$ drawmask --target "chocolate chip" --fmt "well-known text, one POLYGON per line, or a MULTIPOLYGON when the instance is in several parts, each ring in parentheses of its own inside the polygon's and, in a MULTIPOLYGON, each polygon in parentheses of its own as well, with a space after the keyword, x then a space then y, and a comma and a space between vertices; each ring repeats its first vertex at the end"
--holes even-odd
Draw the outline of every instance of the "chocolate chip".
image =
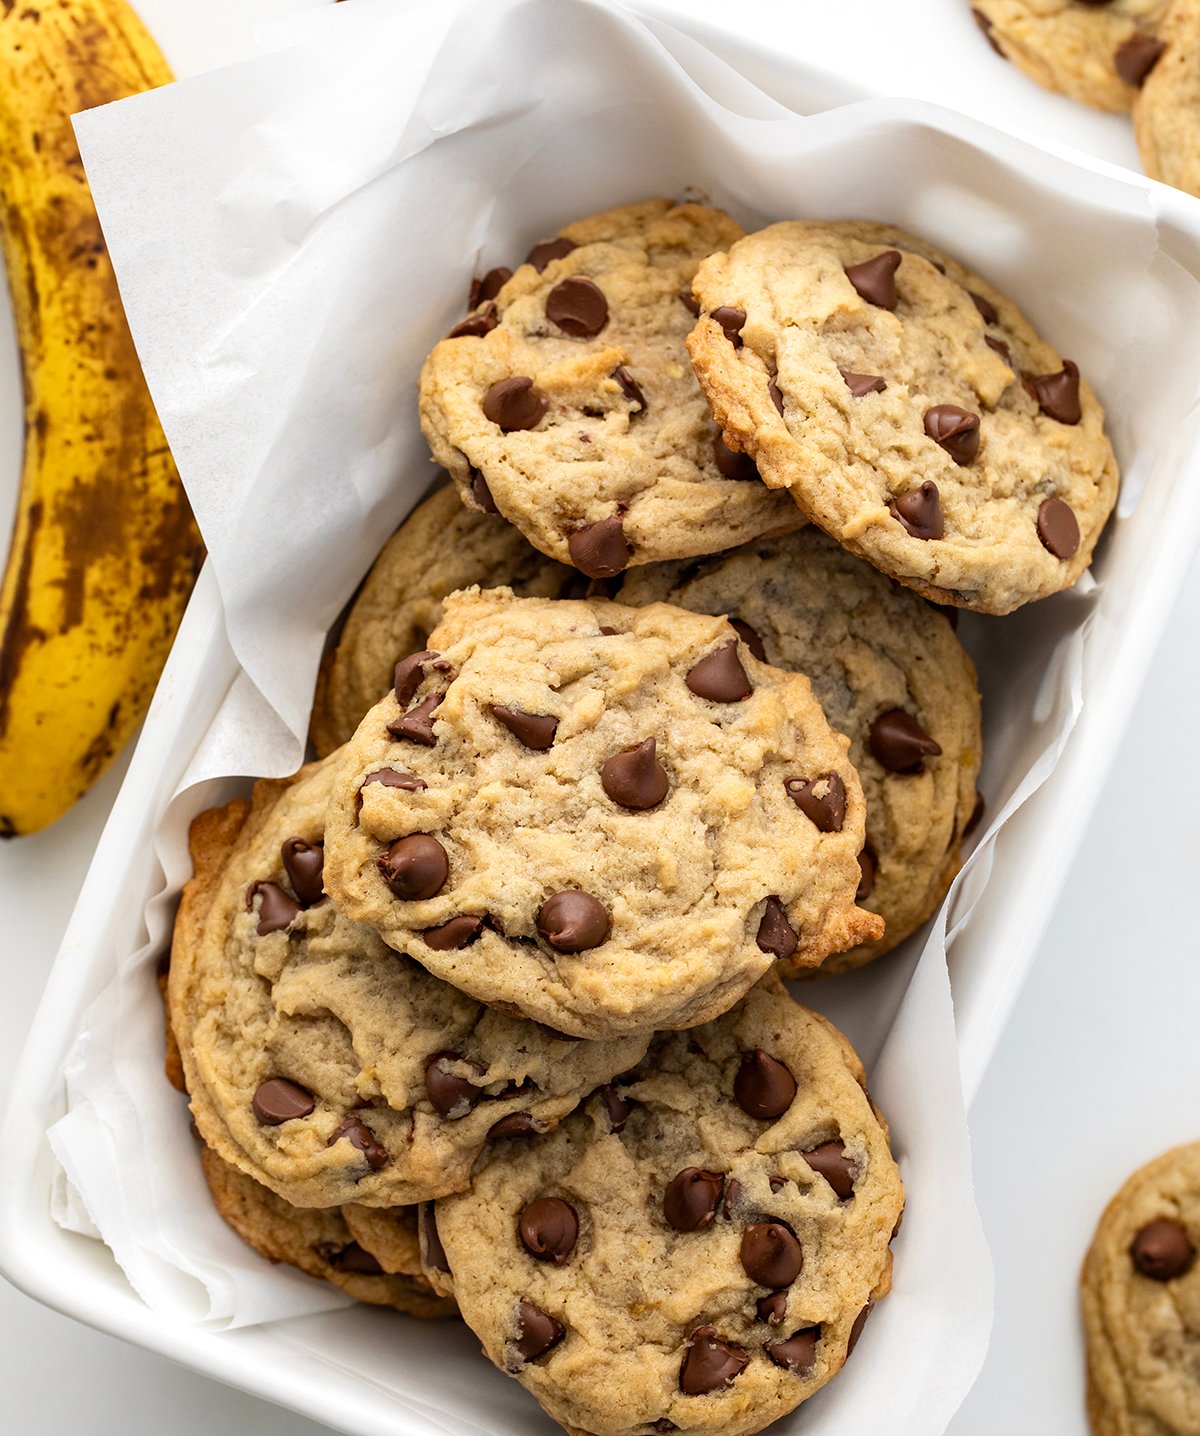
MULTIPOLYGON (((483 1090, 465 1077, 444 1071, 443 1063, 463 1063, 462 1055, 453 1051, 440 1051, 429 1057, 425 1065, 425 1087, 431 1104, 439 1115, 456 1120, 464 1116, 483 1098, 483 1090)), ((468 1062, 468 1066, 479 1076, 484 1076, 487 1070, 478 1062, 468 1062)))
POLYGON ((846 795, 844 783, 838 774, 829 772, 807 781, 796 776, 784 779, 785 790, 794 803, 822 833, 841 832, 844 823, 846 808, 846 795))
POLYGON ((1167 1219, 1158 1219, 1147 1224, 1138 1231, 1130 1247, 1130 1255, 1136 1270, 1142 1275, 1159 1282, 1170 1281, 1186 1273, 1192 1266, 1196 1255, 1195 1250, 1185 1230, 1178 1222, 1167 1219))
POLYGON ((800 1273, 803 1263, 802 1249, 798 1240, 788 1227, 779 1222, 763 1221, 749 1224, 744 1230, 740 1248, 740 1257, 743 1268, 752 1280, 763 1286, 781 1289, 790 1285, 800 1273))
POLYGON ((774 1175, 769 1177, 769 1185, 772 1193, 776 1193, 787 1185, 787 1179, 779 1175, 774 1175))
POLYGON ((532 379, 526 376, 512 376, 492 384, 483 396, 482 407, 485 417, 505 433, 533 429, 541 421, 549 406, 549 397, 535 386, 532 379))
POLYGON ((617 804, 630 810, 643 811, 656 807, 666 796, 669 786, 667 774, 656 758, 656 738, 650 737, 634 747, 622 751, 607 759, 601 768, 601 783, 606 794, 617 804))
POLYGON ((990 335, 985 335, 985 341, 991 349, 995 352, 1007 363, 1011 365, 1011 353, 1009 345, 1003 340, 994 337, 990 335))
POLYGON ((844 1200, 854 1196, 854 1183, 857 1170, 855 1163, 845 1155, 845 1144, 839 1140, 832 1140, 821 1144, 802 1154, 809 1167, 826 1180, 840 1200, 844 1200))
POLYGON ((1062 370, 1044 375, 1027 377, 1024 381, 1025 388, 1038 405, 1041 412, 1053 419, 1066 425, 1078 425, 1082 414, 1079 395, 1079 369, 1071 360, 1064 360, 1062 370))
POLYGON ((872 754, 881 765, 890 772, 905 774, 915 774, 923 771, 923 758, 941 755, 941 748, 908 713, 901 709, 890 709, 879 715, 872 724, 869 736, 869 747, 872 754))
POLYGON ((742 1205, 743 1193, 742 1185, 738 1179, 732 1177, 727 1180, 723 1205, 723 1219, 728 1222, 735 1219, 742 1205))
POLYGON ((855 1319, 849 1334, 847 1348, 847 1360, 858 1342, 872 1309, 872 1305, 869 1301, 855 1319))
POLYGON ((513 1112, 500 1119, 489 1129, 488 1139, 492 1141, 536 1135, 540 1130, 528 1112, 513 1112))
POLYGON ((481 278, 474 278, 471 283, 467 308, 474 310, 483 302, 494 300, 503 286, 512 276, 512 270, 502 266, 491 269, 481 278))
POLYGON ((348 1274, 375 1276, 384 1275, 384 1270, 377 1258, 356 1242, 352 1241, 340 1247, 333 1243, 319 1243, 312 1249, 334 1270, 348 1274))
POLYGON ((323 845, 320 841, 311 844, 297 837, 286 839, 281 849, 283 864, 296 897, 303 906, 307 907, 320 902, 324 898, 323 879, 323 845))
POLYGON ((575 567, 591 578, 608 578, 620 573, 627 567, 632 550, 625 538, 621 512, 578 528, 568 536, 568 547, 571 560, 575 567))
POLYGON ((584 339, 594 337, 606 326, 609 316, 608 304, 603 291, 590 279, 580 276, 571 276, 562 280, 552 288, 547 297, 545 308, 547 319, 570 337, 584 339))
POLYGON ((766 663, 767 657, 763 643, 757 632, 747 623, 739 618, 731 617, 729 621, 731 626, 754 657, 766 663))
POLYGON ((385 786, 407 791, 420 791, 427 788, 427 782, 412 774, 391 768, 383 768, 372 772, 365 777, 361 786, 363 788, 376 783, 385 786))
POLYGON ((344 1138, 363 1155, 370 1170, 377 1170, 384 1166, 389 1159, 389 1153, 377 1140, 374 1133, 358 1118, 350 1117, 343 1120, 334 1130, 327 1142, 328 1147, 344 1138))
POLYGON ((865 374, 843 369, 838 369, 853 398, 861 398, 872 392, 883 392, 887 387, 885 380, 881 377, 865 374))
POLYGON ((551 240, 539 242, 530 250, 525 262, 531 264, 539 273, 543 272, 552 261, 562 258, 576 249, 577 245, 568 238, 559 237, 551 240))
POLYGON ((563 1199, 554 1197, 539 1197, 527 1205, 521 1213, 518 1222, 518 1231, 521 1242, 527 1252, 537 1260, 563 1266, 573 1250, 578 1237, 579 1223, 575 1209, 563 1199))
POLYGON ((693 1232, 701 1230, 710 1225, 717 1211, 724 1185, 724 1175, 694 1167, 687 1167, 677 1173, 667 1185, 663 1200, 663 1213, 668 1224, 679 1232, 693 1232))
POLYGON ((398 740, 412 741, 424 746, 434 746, 437 740, 433 727, 433 713, 443 700, 444 692, 439 691, 430 694, 418 704, 387 725, 386 730, 389 735, 398 740))
POLYGON ((645 412, 648 406, 642 390, 630 372, 624 365, 620 365, 613 372, 612 377, 617 383, 627 400, 636 405, 639 413, 645 412))
POLYGON ((867 843, 858 856, 858 862, 860 870, 860 879, 856 892, 856 901, 861 902, 868 898, 872 891, 876 880, 878 863, 876 855, 872 847, 867 843))
POLYGON ((489 709, 493 716, 519 740, 523 746, 536 751, 547 751, 553 744, 559 720, 551 715, 536 715, 508 705, 492 704, 489 709))
POLYGON ((545 1354, 560 1342, 565 1335, 564 1327, 541 1308, 526 1300, 519 1302, 517 1317, 518 1321, 518 1334, 515 1344, 516 1351, 523 1362, 530 1362, 545 1354))
POLYGON ((994 52, 1003 59, 1007 59, 1006 54, 1001 48, 993 32, 992 21, 981 12, 973 8, 972 13, 974 19, 981 32, 994 52))
POLYGON ((426 944, 435 951, 444 951, 457 950, 464 948, 477 938, 482 930, 483 918, 470 915, 458 915, 439 925, 423 930, 421 935, 426 944))
POLYGON ((916 488, 898 496, 888 503, 889 510, 911 536, 924 540, 941 539, 944 533, 944 522, 937 485, 931 480, 926 480, 916 488))
POLYGON ((775 377, 768 379, 768 392, 770 397, 780 416, 784 416, 784 399, 775 377))
POLYGON ((377 860, 377 867, 389 889, 396 897, 410 901, 424 900, 434 897, 446 883, 449 873, 449 864, 445 849, 436 839, 426 834, 412 834, 394 842, 377 860))
POLYGON ((700 307, 699 302, 695 299, 690 290, 680 290, 678 296, 680 300, 693 316, 699 317, 700 312, 700 307))
POLYGON ((610 1131, 615 1134, 622 1131, 636 1104, 611 1083, 600 1089, 599 1095, 608 1119, 610 1131))
POLYGON ((722 644, 696 663, 686 675, 686 685, 697 696, 714 702, 725 703, 742 701, 752 693, 753 687, 737 655, 737 639, 722 644))
POLYGON ((861 298, 873 305, 889 310, 895 310, 897 303, 895 275, 902 258, 901 252, 894 250, 888 250, 870 259, 844 269, 846 276, 861 298))
POLYGON ((786 1318, 787 1295, 786 1291, 775 1291, 766 1296, 759 1298, 756 1304, 756 1316, 758 1321, 772 1325, 781 1325, 786 1318))
POLYGON ((450 330, 446 338, 472 337, 481 338, 497 326, 498 321, 495 303, 488 303, 476 313, 462 320, 450 330))
POLYGON ((1039 541, 1055 557, 1061 560, 1068 560, 1077 552, 1080 542, 1080 531, 1074 512, 1068 504, 1058 498, 1051 498, 1043 501, 1039 507, 1036 524, 1039 541))
POLYGON ((776 958, 786 959, 795 952, 799 944, 798 934, 788 921, 785 909, 779 897, 770 895, 766 900, 766 904, 756 937, 757 946, 760 950, 773 954, 776 958))
POLYGON ((260 900, 258 912, 259 918, 256 930, 258 936, 262 937, 287 928, 300 912, 300 906, 276 884, 268 882, 257 882, 249 887, 246 896, 246 908, 251 911, 256 895, 260 900))
POLYGON ((1166 49, 1166 45, 1147 33, 1136 31, 1117 48, 1114 57, 1115 68, 1120 78, 1133 87, 1140 88, 1166 49))
POLYGON ((681 1367, 679 1381, 682 1392, 691 1395, 705 1395, 730 1385, 749 1363, 749 1355, 739 1348, 721 1340, 712 1326, 705 1326, 694 1331, 688 1339, 687 1349, 681 1367))
POLYGON ((664 1436, 679 1429, 675 1424, 666 1418, 662 1418, 651 1424, 651 1430, 664 1436))
POLYGON ((476 508, 480 511, 490 514, 497 514, 499 511, 488 485, 483 475, 479 470, 472 467, 470 471, 470 479, 471 497, 476 508))
POLYGON ((713 452, 715 464, 722 476, 731 481, 747 482, 757 480, 759 475, 756 465, 749 455, 730 449, 719 433, 714 440, 713 452))
POLYGON ((448 1274, 451 1269, 437 1228, 436 1215, 433 1203, 429 1202, 421 1205, 419 1211, 419 1224, 424 1264, 432 1270, 448 1274))
POLYGON ((711 318, 720 325, 726 337, 735 349, 741 348, 743 343, 740 332, 746 322, 747 316, 745 310, 739 307, 721 306, 711 312, 711 318))
POLYGON ((608 939, 611 925, 609 915, 601 903, 589 893, 579 890, 565 890, 554 894, 544 903, 537 915, 537 927, 549 944, 560 952, 575 953, 600 946, 608 939))
POLYGON ((978 415, 952 404, 942 404, 931 407, 924 415, 924 432, 949 454, 956 464, 963 466, 969 465, 977 455, 980 443, 980 419, 978 415))
POLYGON ((968 289, 967 292, 979 314, 986 324, 995 325, 998 321, 998 312, 993 304, 986 297, 968 289))
POLYGON ((403 710, 408 706, 423 681, 425 664, 435 662, 441 656, 434 650, 421 650, 408 655, 396 663, 393 674, 393 688, 397 702, 403 710))
POLYGON ((308 1090, 289 1079, 276 1077, 268 1079, 259 1085, 252 1100, 252 1109, 259 1121, 266 1125, 276 1126, 288 1121, 306 1117, 315 1110, 315 1100, 308 1090))
POLYGON ((734 1081, 734 1096, 739 1106, 749 1115, 761 1120, 774 1120, 787 1111, 796 1094, 797 1086, 789 1068, 760 1048, 743 1054, 740 1066, 734 1081))
POLYGON ((764 1350, 772 1362, 800 1376, 807 1376, 816 1364, 816 1344, 821 1328, 813 1327, 797 1331, 784 1341, 764 1343, 764 1350))

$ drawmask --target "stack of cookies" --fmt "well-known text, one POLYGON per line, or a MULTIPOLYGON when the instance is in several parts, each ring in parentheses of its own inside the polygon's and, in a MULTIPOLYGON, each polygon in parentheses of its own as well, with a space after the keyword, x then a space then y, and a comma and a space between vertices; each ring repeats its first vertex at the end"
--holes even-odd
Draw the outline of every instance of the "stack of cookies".
POLYGON ((1200 0, 971 0, 976 22, 995 52, 1047 88, 1104 111, 1132 114, 1136 142, 1146 175, 1200 196, 1200 0))
POLYGON ((653 200, 582 221, 472 285, 471 312, 431 353, 421 379, 420 423, 452 482, 417 508, 379 556, 322 671, 312 725, 318 762, 197 819, 167 982, 175 1080, 187 1090, 217 1208, 252 1245, 374 1302, 426 1317, 457 1309, 496 1366, 518 1378, 568 1432, 620 1436, 679 1430, 750 1434, 795 1408, 843 1367, 873 1303, 887 1293, 904 1189, 858 1059, 840 1032, 796 1002, 780 980, 860 967, 915 932, 943 898, 979 810, 980 712, 974 671, 951 623, 957 606, 999 613, 1069 585, 1084 569, 1116 495, 1117 473, 1098 404, 1083 380, 986 281, 903 232, 867 223, 782 223, 749 237, 717 210, 653 200))

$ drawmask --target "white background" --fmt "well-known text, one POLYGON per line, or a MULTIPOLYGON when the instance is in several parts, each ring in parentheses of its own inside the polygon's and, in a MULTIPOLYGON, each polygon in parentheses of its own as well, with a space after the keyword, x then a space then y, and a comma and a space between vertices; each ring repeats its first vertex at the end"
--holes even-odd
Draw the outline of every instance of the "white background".
MULTIPOLYGON (((1189 940, 1198 843, 1191 820, 1200 788, 1200 745, 1193 738, 1200 695, 1195 654, 1200 612, 1200 566, 1195 563, 1113 771, 1101 783, 1100 803, 1036 965, 972 1112, 978 1195, 997 1270, 997 1327, 983 1376, 951 1429, 952 1436, 1083 1436, 1082 1355, 1075 1292, 1077 1267, 1101 1207, 1129 1170, 1170 1144, 1199 1137, 1200 1046, 1195 1031, 1200 974, 1189 940)), ((745 33, 879 92, 917 95, 975 113, 994 124, 1083 148, 1119 163, 1137 162, 1127 124, 1044 94, 994 57, 974 31, 964 0, 738 0, 736 25, 745 33)), ((173 1436, 235 1430, 242 1436, 307 1435, 327 1430, 222 1387, 51 1313, 0 1282, 0 1425, 13 1432, 157 1436, 168 1422, 173 1436)), ((5 983, 0 1009, 0 1097, 120 779, 121 765, 50 832, 0 846, 0 905, 5 983)), ((141 0, 140 9, 181 75, 252 54, 252 26, 304 6, 307 0, 141 0)), ((0 295, 0 550, 15 492, 20 450, 19 379, 7 312, 0 295)), ((653 0, 660 12, 678 11, 720 30, 730 25, 728 0, 653 0)))

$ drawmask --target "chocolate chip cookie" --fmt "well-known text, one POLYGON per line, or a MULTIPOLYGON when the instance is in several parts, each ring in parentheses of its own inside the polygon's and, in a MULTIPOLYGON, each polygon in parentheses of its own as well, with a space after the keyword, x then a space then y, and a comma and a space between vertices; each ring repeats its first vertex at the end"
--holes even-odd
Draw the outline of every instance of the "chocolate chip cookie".
POLYGON ((451 596, 429 647, 397 665, 394 693, 370 711, 344 753, 326 829, 326 883, 342 910, 477 1000, 522 1013, 559 1031, 594 1038, 699 1024, 731 1006, 780 956, 813 967, 831 953, 882 936, 882 921, 854 906, 865 821, 861 789, 842 736, 831 731, 806 679, 760 662, 725 621, 659 604, 640 610, 605 601, 519 599, 499 588, 451 596))
POLYGON ((341 1207, 341 1214, 354 1240, 376 1257, 386 1270, 424 1277, 418 1230, 419 1206, 371 1207, 349 1202, 341 1207))
POLYGON ((351 737, 365 712, 387 692, 396 660, 422 647, 440 618, 441 602, 450 592, 476 584, 484 588, 504 584, 523 596, 582 596, 588 582, 577 571, 539 554, 513 527, 498 516, 463 507, 453 486, 444 487, 416 508, 382 549, 354 602, 337 645, 321 670, 310 729, 318 755, 324 757, 351 737))
POLYGON ((688 363, 684 342, 693 318, 691 284, 698 262, 744 233, 725 213, 697 205, 657 200, 626 206, 568 226, 495 289, 499 270, 484 278, 479 306, 430 355, 420 381, 420 421, 435 458, 452 476, 466 504, 499 511, 540 551, 599 579, 632 565, 708 552, 797 523, 785 500, 758 484, 751 464, 723 448, 688 363))
POLYGON ((1200 1238, 1200 1143, 1171 1150, 1134 1173, 1109 1204, 1100 1221, 1082 1270, 1081 1293, 1087 1352, 1087 1405, 1094 1436, 1193 1436, 1200 1431, 1200 1377, 1195 1354, 1200 1344, 1200 1275, 1195 1258, 1200 1238))
POLYGON ((903 1190, 884 1124, 865 1095, 861 1065, 846 1040, 822 1018, 793 1002, 772 976, 729 1013, 708 1025, 657 1039, 646 1066, 596 1096, 550 1135, 493 1155, 478 1171, 470 1192, 436 1202, 437 1228, 462 1314, 496 1365, 516 1377, 568 1431, 603 1436, 641 1436, 673 1430, 743 1436, 790 1412, 839 1373, 873 1304, 891 1289, 890 1242, 902 1213, 903 1190))
POLYGON ((273 1262, 285 1262, 313 1276, 327 1280, 360 1302, 390 1307, 421 1318, 451 1317, 456 1312, 454 1301, 436 1294, 418 1271, 394 1269, 381 1253, 360 1243, 337 1209, 294 1207, 206 1147, 201 1152, 202 1168, 216 1207, 223 1220, 260 1255, 273 1262))
POLYGON ((789 489, 805 514, 847 548, 934 602, 1000 614, 1073 584, 1085 569, 1117 494, 1118 474, 1099 403, 1075 366, 1042 341, 1014 305, 975 274, 901 230, 856 222, 782 222, 748 237, 700 265, 694 288, 703 312, 687 343, 726 443, 751 455, 767 485, 789 489))
POLYGON ((807 675, 832 727, 850 738, 850 758, 862 782, 867 814, 859 902, 886 921, 884 937, 828 958, 819 971, 840 971, 860 965, 896 946, 932 914, 957 870, 962 838, 977 802, 976 783, 981 758, 980 703, 973 666, 945 617, 913 593, 893 583, 810 526, 795 534, 763 540, 709 559, 650 566, 629 573, 620 592, 621 601, 639 604, 662 600, 699 612, 727 615, 758 658, 807 675))
POLYGON ((1168 0, 972 0, 976 21, 993 48, 1044 87, 1105 111, 1126 112, 1161 50, 1156 36, 1168 0))
POLYGON ((1135 132, 1143 166, 1147 175, 1195 195, 1200 195, 1200 4, 1195 0, 1173 0, 1156 29, 1161 55, 1145 80, 1133 108, 1135 132))
POLYGON ((171 1022, 179 1041, 193 1116, 203 1139, 225 1160, 296 1206, 402 1206, 467 1185, 473 1163, 494 1129, 519 1122, 541 1131, 571 1111, 582 1097, 640 1059, 646 1038, 583 1044, 480 1006, 383 944, 370 928, 339 914, 324 892, 322 830, 336 765, 327 760, 287 782, 261 782, 250 805, 240 800, 197 817, 190 834, 197 874, 185 889, 176 925, 169 979, 171 1022))

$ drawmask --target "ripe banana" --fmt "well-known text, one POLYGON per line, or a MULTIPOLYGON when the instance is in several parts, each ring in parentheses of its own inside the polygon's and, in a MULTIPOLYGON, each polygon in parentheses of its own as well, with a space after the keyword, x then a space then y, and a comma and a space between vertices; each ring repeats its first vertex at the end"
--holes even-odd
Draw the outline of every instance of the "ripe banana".
POLYGON ((167 64, 125 0, 0 0, 0 231, 23 366, 26 443, 15 530, 0 596, 0 835, 30 833, 54 821, 96 780, 145 713, 203 555, 199 536, 144 382, 70 124, 69 115, 172 80, 167 64))

